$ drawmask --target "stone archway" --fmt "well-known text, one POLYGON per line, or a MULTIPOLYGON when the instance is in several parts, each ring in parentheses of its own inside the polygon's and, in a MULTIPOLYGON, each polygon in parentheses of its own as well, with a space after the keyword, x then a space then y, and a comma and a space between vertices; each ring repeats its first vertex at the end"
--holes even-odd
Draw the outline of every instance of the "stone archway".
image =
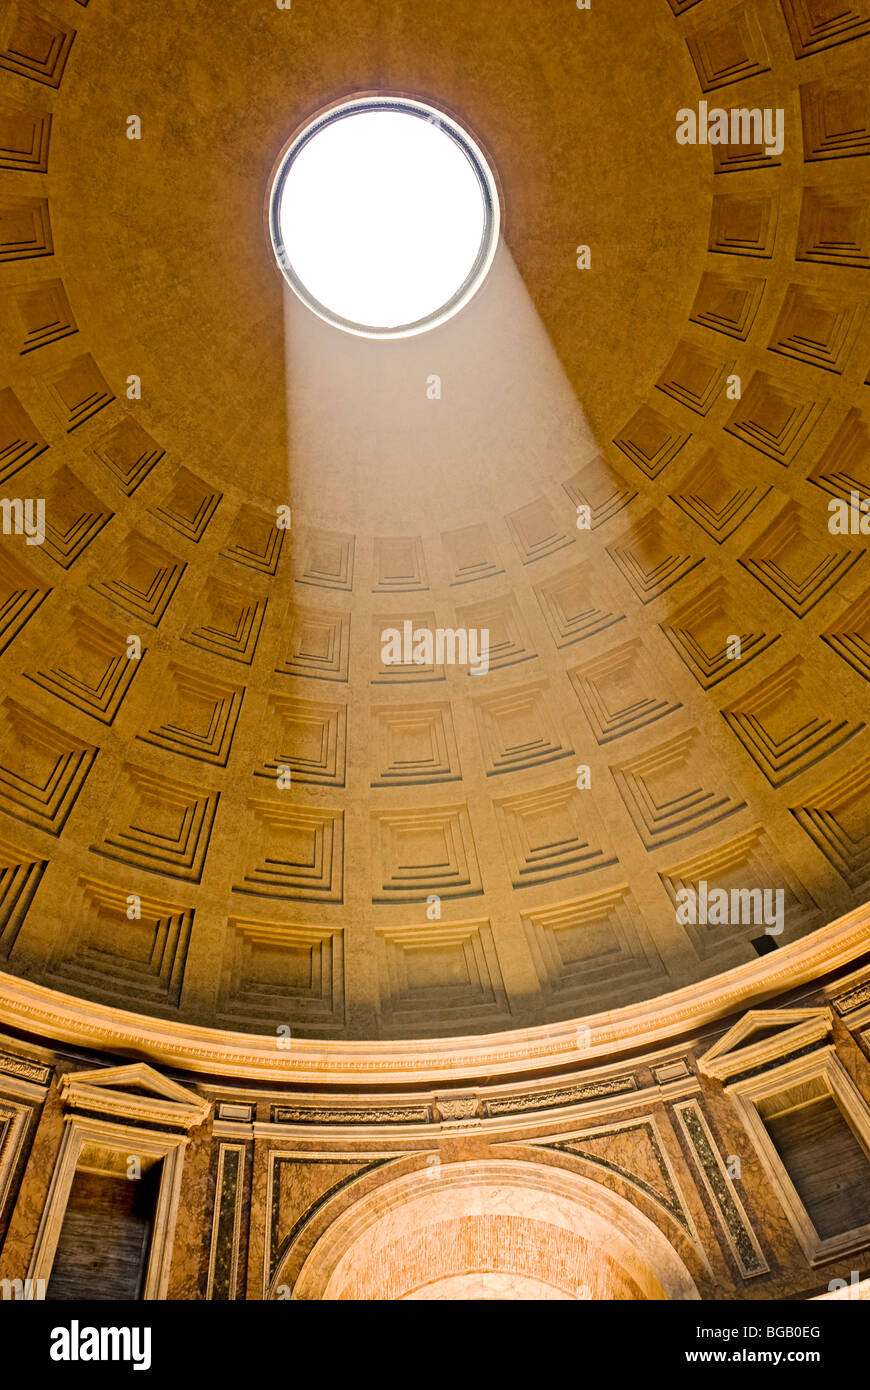
MULTIPOLYGON (((698 1299, 698 1290, 687 1268, 663 1233, 629 1202, 586 1178, 552 1166, 523 1161, 481 1160, 429 1167, 385 1183, 343 1211, 322 1234, 303 1264, 292 1297, 305 1300, 496 1299, 581 1299, 639 1300, 698 1299)), ((275 1274, 271 1289, 281 1286, 291 1255, 289 1250, 275 1274)))

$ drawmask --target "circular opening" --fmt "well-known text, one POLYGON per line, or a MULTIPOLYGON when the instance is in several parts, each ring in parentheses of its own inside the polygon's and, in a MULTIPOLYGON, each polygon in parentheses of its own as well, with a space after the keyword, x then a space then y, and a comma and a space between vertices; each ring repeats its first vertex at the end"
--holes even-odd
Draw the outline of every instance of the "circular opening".
POLYGON ((424 103, 376 96, 344 103, 315 120, 294 139, 280 163, 272 188, 270 218, 272 241, 283 274, 299 298, 324 320, 357 335, 391 338, 411 335, 438 326, 469 302, 487 274, 497 246, 500 207, 494 178, 477 144, 451 118, 424 103))

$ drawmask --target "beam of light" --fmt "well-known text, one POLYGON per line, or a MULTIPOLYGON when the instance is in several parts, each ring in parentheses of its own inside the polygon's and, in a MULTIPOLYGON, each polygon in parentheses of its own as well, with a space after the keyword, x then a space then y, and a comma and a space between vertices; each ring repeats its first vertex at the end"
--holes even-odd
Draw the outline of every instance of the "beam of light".
POLYGON ((564 479, 599 452, 597 442, 508 249, 502 239, 487 280, 471 304, 434 331, 388 343, 341 333, 309 312, 288 287, 285 293, 287 420, 293 520, 337 531, 363 531, 368 523, 375 534, 405 536, 424 532, 436 546, 438 533, 483 521, 497 528, 499 520, 549 488, 561 497, 564 479), (437 376, 440 399, 431 399, 426 385, 437 376))

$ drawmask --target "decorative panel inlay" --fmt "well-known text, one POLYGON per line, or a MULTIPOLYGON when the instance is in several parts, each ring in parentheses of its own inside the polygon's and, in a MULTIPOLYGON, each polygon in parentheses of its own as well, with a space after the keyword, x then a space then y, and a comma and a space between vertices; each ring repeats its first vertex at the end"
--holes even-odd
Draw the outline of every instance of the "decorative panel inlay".
POLYGON ((459 585, 494 577, 504 572, 489 526, 484 523, 480 523, 461 528, 455 531, 442 533, 442 541, 451 585, 459 585))
POLYGON ((614 439, 614 444, 651 480, 655 479, 672 461, 691 438, 690 434, 681 430, 652 407, 643 405, 614 439))
POLYGON ((752 5, 732 10, 726 17, 712 16, 706 25, 688 36, 686 41, 703 91, 707 92, 770 70, 770 60, 759 20, 752 5))
POLYGON ((93 446, 93 454, 108 471, 113 479, 127 496, 131 496, 149 474, 165 457, 165 452, 147 432, 130 416, 123 418, 93 446))
POLYGON ((84 785, 98 752, 97 748, 80 741, 48 721, 35 711, 8 697, 0 708, 0 812, 55 836, 60 835, 84 785))
POLYGON ((828 0, 780 0, 796 57, 803 58, 833 45, 837 45, 870 34, 870 8, 865 0, 837 0, 836 4, 828 0))
POLYGON ((137 916, 132 917, 128 909, 130 886, 117 887, 92 879, 80 879, 69 907, 70 924, 52 965, 52 975, 62 988, 79 990, 86 997, 100 997, 123 1006, 130 990, 152 1007, 175 1007, 179 1001, 194 914, 190 907, 160 900, 137 890, 137 916))
POLYGON ((835 540, 795 503, 790 501, 741 557, 740 563, 783 604, 798 617, 804 617, 845 575, 854 564, 862 558, 861 554, 836 545, 835 540))
POLYGON ((590 530, 594 530, 629 505, 637 495, 637 490, 629 485, 626 480, 599 455, 578 470, 563 486, 574 507, 588 507, 590 530))
POLYGON ((820 80, 802 84, 800 88, 805 160, 809 161, 835 159, 870 154, 870 93, 860 71, 845 82, 820 80))
POLYGON ((576 542, 576 536, 557 519, 553 509, 545 498, 540 498, 506 517, 506 522, 523 564, 530 564, 576 542))
POLYGON ((112 724, 145 657, 144 649, 138 661, 127 659, 125 635, 116 627, 110 627, 81 606, 75 605, 71 610, 65 632, 55 652, 45 654, 45 663, 40 669, 28 672, 28 678, 56 699, 106 725, 112 724))
POLYGON ((431 895, 447 898, 462 898, 481 894, 482 887, 470 819, 465 804, 444 807, 432 806, 412 810, 378 811, 372 815, 372 841, 374 865, 373 902, 406 902, 423 901, 431 895))
POLYGON ((510 1026, 510 1013, 492 933, 489 922, 441 923, 401 928, 382 928, 378 933, 382 1013, 387 1033, 401 1036, 410 1024, 415 1030, 442 1029, 446 1022, 457 1034, 499 1020, 502 1026, 510 1026))
POLYGON ((17 472, 42 454, 48 447, 47 442, 35 425, 10 387, 0 391, 0 483, 4 483, 17 472))
POLYGON ((652 937, 645 926, 628 887, 622 886, 599 894, 524 913, 523 920, 530 949, 541 984, 562 1016, 572 1009, 577 1014, 602 1007, 611 991, 643 999, 658 989, 665 970, 652 937))
POLYGON ((651 510, 641 521, 625 532, 607 550, 613 560, 643 603, 649 603, 680 582, 704 561, 704 557, 686 548, 683 536, 667 524, 659 510, 651 510))
POLYGON ((446 702, 427 704, 377 705, 372 710, 373 786, 416 785, 460 780, 461 775, 451 705, 446 702))
POLYGON ((8 0, 0 17, 0 68, 53 88, 59 88, 76 33, 75 29, 53 14, 28 0, 8 0))
POLYGON ((235 916, 230 919, 224 954, 217 1010, 224 1026, 252 1028, 260 1032, 286 1025, 303 1027, 307 1032, 339 1027, 344 1021, 344 947, 343 932, 281 921, 235 916))
POLYGON ((689 342, 681 342, 656 384, 657 388, 699 415, 706 415, 724 389, 729 375, 733 369, 733 361, 724 360, 689 342))
POLYGON ((164 617, 186 567, 164 548, 157 545, 141 533, 131 531, 105 563, 103 569, 104 577, 91 585, 92 590, 126 612, 132 617, 157 627, 164 617))
POLYGON ((599 745, 603 745, 648 726, 681 708, 680 703, 663 695, 661 678, 638 641, 634 639, 608 650, 598 657, 568 671, 569 677, 599 745))
POLYGON ((870 268, 870 190, 866 186, 845 191, 839 187, 813 187, 805 189, 798 234, 797 260, 849 267, 870 268))
POLYGON ((202 616, 201 621, 184 634, 182 640, 205 651, 243 665, 250 666, 254 659, 267 607, 269 601, 249 591, 210 577, 201 591, 194 611, 202 616))
POLYGON ((679 507, 719 545, 742 525, 771 491, 760 483, 746 484, 745 472, 716 449, 708 449, 696 465, 681 481, 677 489, 670 494, 671 500, 679 507))
POLYGON ((54 250, 49 211, 48 200, 40 197, 10 197, 3 194, 0 198, 0 263, 22 261, 53 255, 54 250))
POLYGON ((804 794, 799 805, 792 807, 792 813, 803 829, 852 889, 865 891, 870 877, 870 756, 855 760, 843 774, 804 794))
POLYGON ((614 865, 617 859, 603 844, 603 833, 590 800, 590 793, 579 791, 575 782, 501 798, 494 802, 512 885, 516 888, 556 881, 614 865))
POLYGON ((609 597, 604 579, 599 573, 595 575, 591 566, 581 564, 559 573, 538 586, 535 592, 548 627, 557 648, 569 647, 593 637, 624 620, 624 616, 615 606, 611 607, 605 602, 609 597))
POLYGON ((716 763, 698 730, 691 729, 611 770, 636 829, 647 850, 678 841, 719 823, 744 808, 745 803, 736 798, 725 778, 718 774, 716 763))
POLYGON ((0 168, 46 174, 48 167, 49 147, 52 117, 47 111, 23 105, 5 97, 0 102, 0 168))
POLYGON ((0 839, 0 956, 7 957, 14 946, 19 931, 25 919, 48 862, 36 859, 28 852, 5 840, 0 839))
POLYGON ((742 194, 714 194, 708 245, 710 251, 721 254, 767 259, 772 257, 776 239, 779 214, 779 195, 766 193, 742 194))
POLYGON ((144 767, 128 763, 124 767, 109 812, 109 824, 101 842, 91 847, 99 855, 123 864, 195 883, 200 882, 220 796, 199 784, 177 781, 144 767))
POLYGON ((759 276, 731 276, 707 271, 702 276, 690 315, 691 320, 716 332, 745 341, 754 325, 767 282, 759 276))
POLYGON ((824 410, 824 401, 814 400, 806 391, 785 386, 764 373, 756 372, 747 386, 741 401, 736 405, 724 427, 728 432, 752 448, 762 452, 784 467, 789 466, 803 446, 824 410))
MULTIPOLYGON (((729 912, 732 893, 769 892, 768 907, 776 907, 775 892, 781 891, 784 924, 790 935, 815 926, 820 918, 814 899, 778 855, 770 839, 762 829, 755 827, 734 838, 722 838, 715 846, 661 872, 661 881, 677 912, 679 907, 678 893, 691 889, 700 909, 701 883, 706 885, 707 901, 718 890, 728 894, 729 912)), ((764 901, 747 898, 747 920, 719 922, 712 909, 707 913, 698 912, 699 921, 682 923, 681 928, 689 937, 700 958, 713 961, 724 958, 731 962, 735 959, 735 946, 742 948, 736 959, 747 959, 752 939, 764 933, 765 925, 756 919, 763 915, 764 901)))
POLYGON ((33 283, 26 283, 9 286, 6 301, 13 311, 20 329, 19 352, 22 356, 76 333, 78 329, 63 283, 59 278, 33 283))
POLYGON ((779 633, 747 628, 747 614, 724 577, 719 577, 680 608, 660 626, 703 689, 708 689, 739 670, 778 640, 779 633), (739 642, 739 648, 734 642, 735 637, 739 642))
POLYGON ((261 738, 270 755, 262 765, 255 770, 255 775, 274 781, 280 777, 298 783, 337 786, 345 786, 346 755, 347 707, 343 705, 273 695, 269 698, 267 715, 261 726, 261 738))
POLYGON ((263 897, 341 903, 343 895, 344 820, 342 812, 276 801, 251 800, 248 806, 251 814, 247 837, 246 861, 250 867, 241 880, 234 884, 234 892, 263 897))
POLYGON ((554 713, 551 689, 547 681, 540 681, 530 686, 512 687, 497 694, 485 695, 475 698, 474 705, 479 736, 487 777, 542 765, 575 755, 554 713))
POLYGON ((138 736, 144 742, 193 760, 221 767, 227 764, 244 696, 244 688, 173 660, 166 669, 159 711, 160 718, 138 736))
POLYGON ((180 468, 175 474, 171 488, 151 511, 153 515, 186 539, 197 543, 201 540, 221 500, 221 494, 212 488, 187 468, 180 468))
POLYGON ((802 657, 796 656, 741 696, 739 700, 723 711, 724 718, 772 785, 778 787, 810 768, 862 731, 866 725, 847 719, 834 696, 820 708, 810 683, 807 665, 802 657))
POLYGON ((734 1184, 728 1173, 709 1126, 697 1101, 685 1101, 676 1106, 675 1111, 694 1153, 707 1191, 726 1239, 743 1278, 747 1279, 766 1272, 769 1268, 734 1184))
POLYGON ((283 658, 275 670, 280 674, 307 677, 320 680, 347 682, 351 619, 349 614, 298 605, 294 609, 288 625, 283 658))

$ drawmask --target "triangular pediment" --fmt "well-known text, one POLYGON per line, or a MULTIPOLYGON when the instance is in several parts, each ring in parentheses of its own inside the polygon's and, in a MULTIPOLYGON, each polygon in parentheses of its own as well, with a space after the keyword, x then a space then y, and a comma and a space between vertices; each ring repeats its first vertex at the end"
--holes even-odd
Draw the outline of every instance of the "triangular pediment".
POLYGON ((703 1074, 723 1081, 739 1073, 774 1062, 778 1059, 792 1054, 799 1048, 823 1041, 829 1034, 832 1022, 830 1008, 824 1007, 768 1010, 751 1010, 727 1031, 699 1060, 699 1068, 703 1074))
POLYGON ((74 1109, 84 1109, 117 1117, 141 1120, 156 1124, 168 1124, 189 1129, 203 1121, 209 1112, 211 1105, 195 1092, 166 1077, 146 1063, 140 1062, 112 1068, 103 1068, 67 1074, 61 1081, 61 1094, 66 1103, 74 1109))

